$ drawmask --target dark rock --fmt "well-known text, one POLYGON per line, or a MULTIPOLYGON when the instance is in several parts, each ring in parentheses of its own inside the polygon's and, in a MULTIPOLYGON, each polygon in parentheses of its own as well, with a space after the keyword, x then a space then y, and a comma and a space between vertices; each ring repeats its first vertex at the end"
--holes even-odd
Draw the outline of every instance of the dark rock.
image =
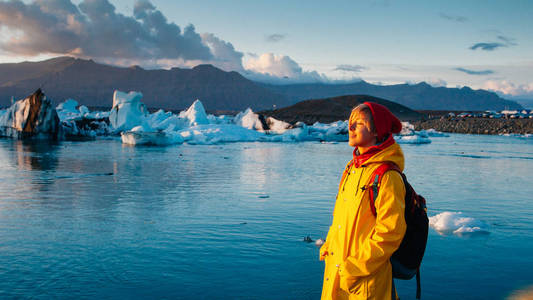
POLYGON ((455 133, 474 134, 488 134, 492 135, 503 134, 533 134, 533 119, 512 119, 468 118, 441 118, 439 119, 435 119, 412 122, 416 130, 421 130, 434 129, 438 131, 455 133))

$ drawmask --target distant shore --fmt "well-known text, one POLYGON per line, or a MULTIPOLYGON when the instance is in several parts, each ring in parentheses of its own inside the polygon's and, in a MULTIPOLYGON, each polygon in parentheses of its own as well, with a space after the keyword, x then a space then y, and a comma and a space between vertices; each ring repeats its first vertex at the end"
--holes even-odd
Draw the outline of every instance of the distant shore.
POLYGON ((447 118, 443 117, 439 118, 411 122, 417 131, 420 130, 434 129, 438 131, 453 133, 476 134, 486 134, 490 135, 509 134, 533 134, 533 119, 507 119, 503 118, 499 119, 481 118, 447 118))

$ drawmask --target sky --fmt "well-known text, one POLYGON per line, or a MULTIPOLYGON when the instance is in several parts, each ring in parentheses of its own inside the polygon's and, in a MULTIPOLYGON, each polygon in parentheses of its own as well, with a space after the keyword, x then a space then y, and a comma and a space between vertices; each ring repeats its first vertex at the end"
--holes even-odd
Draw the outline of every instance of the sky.
POLYGON ((146 0, 139 1, 121 0, 59 0, 15 1, 0 0, 0 62, 36 61, 62 55, 69 55, 121 66, 139 65, 145 68, 191 67, 204 63, 210 63, 227 71, 236 71, 253 80, 276 83, 292 83, 315 82, 340 83, 361 80, 377 84, 417 83, 423 81, 435 86, 459 87, 463 86, 492 90, 507 98, 533 98, 533 1, 406 1, 384 0, 348 1, 282 1, 278 0, 260 1, 231 0, 219 1, 198 0, 194 1, 146 0))

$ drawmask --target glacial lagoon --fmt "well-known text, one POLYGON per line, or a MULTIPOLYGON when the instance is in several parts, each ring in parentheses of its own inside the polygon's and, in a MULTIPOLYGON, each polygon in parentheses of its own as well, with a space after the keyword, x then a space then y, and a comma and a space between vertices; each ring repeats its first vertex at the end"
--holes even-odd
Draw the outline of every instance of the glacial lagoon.
MULTIPOLYGON (((303 237, 324 238, 330 225, 337 184, 345 164, 351 157, 351 148, 344 143, 323 143, 315 141, 290 143, 224 143, 209 145, 182 144, 164 147, 126 146, 117 138, 101 138, 93 141, 29 142, 0 138, 0 298, 25 297, 34 298, 178 298, 201 299, 319 299, 321 290, 323 263, 318 260, 318 248, 312 243, 303 243, 303 237)), ((406 157, 406 174, 417 191, 427 198, 430 216, 447 216, 449 220, 430 230, 427 252, 421 270, 423 299, 503 299, 513 291, 533 284, 533 186, 530 179, 533 166, 533 137, 489 136, 452 134, 448 137, 434 137, 429 145, 402 144, 406 157), (471 220, 465 223, 471 230, 457 231, 461 218, 471 220), (482 230, 475 229, 481 223, 482 230)), ((415 281, 395 281, 401 299, 414 299, 415 281)))

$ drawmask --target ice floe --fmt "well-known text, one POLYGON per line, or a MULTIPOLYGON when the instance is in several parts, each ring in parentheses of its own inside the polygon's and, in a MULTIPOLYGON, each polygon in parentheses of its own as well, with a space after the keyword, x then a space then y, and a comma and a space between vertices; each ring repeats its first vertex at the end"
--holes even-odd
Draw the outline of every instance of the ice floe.
POLYGON ((200 101, 201 100, 195 100, 191 106, 185 111, 182 111, 179 115, 179 117, 188 120, 189 126, 192 126, 209 124, 208 118, 203 105, 200 101))
POLYGON ((133 92, 126 93, 116 90, 113 96, 113 105, 109 115, 109 120, 113 130, 116 132, 130 130, 135 127, 141 125, 145 125, 147 114, 148 116, 148 111, 145 105, 140 101, 142 98, 142 93, 137 92, 133 92))
MULTIPOLYGON (((348 121, 339 121, 327 124, 317 122, 311 125, 300 122, 292 124, 256 113, 250 108, 235 115, 208 115, 200 100, 195 100, 187 110, 176 113, 160 110, 150 114, 142 101, 143 93, 132 91, 127 93, 116 90, 113 95, 112 107, 110 111, 91 111, 86 106, 80 105, 75 99, 68 99, 54 108, 60 121, 61 130, 65 138, 96 138, 100 136, 119 136, 124 144, 137 145, 168 145, 185 143, 192 144, 210 144, 230 142, 287 142, 318 141, 328 143, 343 142, 348 140, 348 121)), ((429 136, 447 136, 434 130, 420 131, 415 131, 413 125, 404 121, 402 132, 395 138, 400 144, 422 144, 431 142, 429 136)), ((0 118, 5 119, 8 114, 7 110, 0 110, 0 118)))
POLYGON ((461 234, 482 233, 488 233, 489 229, 488 225, 481 221, 471 217, 466 216, 461 212, 451 212, 447 211, 434 216, 429 217, 429 222, 430 226, 438 232, 442 234, 452 234, 450 233, 461 235, 461 234))
POLYGON ((59 117, 50 100, 39 89, 25 99, 19 100, 14 103, 0 115, 0 136, 15 138, 60 139, 62 134, 59 117))
POLYGON ((234 119, 234 123, 245 128, 254 130, 259 131, 265 131, 268 127, 265 118, 253 112, 250 107, 243 112, 237 114, 234 119))

